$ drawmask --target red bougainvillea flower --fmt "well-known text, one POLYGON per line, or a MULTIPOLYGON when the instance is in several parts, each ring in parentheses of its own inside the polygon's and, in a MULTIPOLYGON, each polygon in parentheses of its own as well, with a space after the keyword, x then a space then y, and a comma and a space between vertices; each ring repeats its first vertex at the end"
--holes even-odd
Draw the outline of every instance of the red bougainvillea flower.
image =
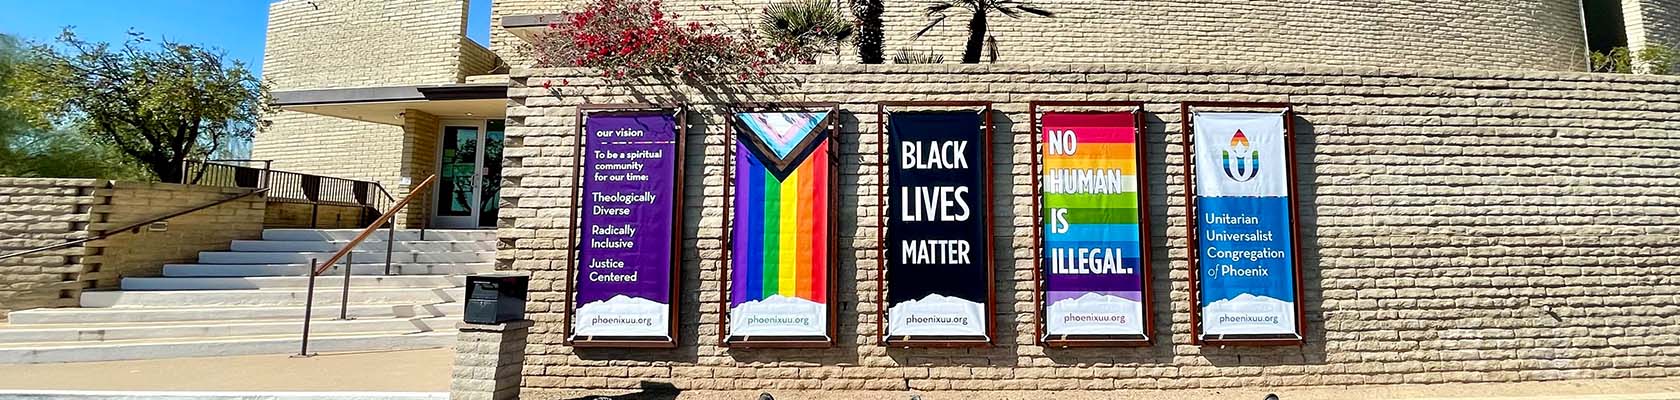
MULTIPOLYGON (((748 80, 764 76, 764 66, 788 60, 803 60, 811 58, 786 57, 786 48, 771 53, 750 29, 732 30, 713 23, 678 22, 679 15, 662 11, 660 0, 589 0, 588 4, 562 24, 552 24, 529 44, 539 66, 571 66, 593 69, 607 79, 621 79, 642 75, 661 75, 708 81, 748 80)), ((702 10, 710 10, 712 6, 703 6, 702 10)))

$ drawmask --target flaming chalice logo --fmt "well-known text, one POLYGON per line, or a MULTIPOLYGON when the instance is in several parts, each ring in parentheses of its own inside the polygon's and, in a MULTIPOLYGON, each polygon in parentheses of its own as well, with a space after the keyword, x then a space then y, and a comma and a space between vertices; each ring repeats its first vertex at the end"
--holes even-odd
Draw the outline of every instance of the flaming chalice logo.
POLYGON ((1252 149, 1249 141, 1242 131, 1238 130, 1232 137, 1228 148, 1222 152, 1224 174, 1231 179, 1238 182, 1246 182, 1255 178, 1259 172, 1259 152, 1252 149))

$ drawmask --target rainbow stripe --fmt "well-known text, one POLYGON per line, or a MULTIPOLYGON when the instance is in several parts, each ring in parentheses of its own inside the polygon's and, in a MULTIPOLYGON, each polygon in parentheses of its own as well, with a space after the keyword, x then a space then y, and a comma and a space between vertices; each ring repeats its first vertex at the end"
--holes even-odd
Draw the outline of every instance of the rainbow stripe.
POLYGON ((1063 300, 1074 299, 1088 293, 1098 293, 1142 302, 1142 250, 1144 235, 1139 221, 1147 216, 1140 206, 1138 186, 1144 182, 1137 158, 1139 133, 1132 113, 1050 113, 1043 116, 1043 177, 1042 198, 1044 267, 1046 272, 1047 305, 1063 300), (1071 268, 1077 263, 1080 252, 1112 254, 1113 259, 1105 259, 1133 272, 1126 274, 1075 274, 1058 272, 1056 267, 1071 268))
POLYGON ((817 144, 811 154, 784 179, 778 179, 754 156, 746 143, 737 143, 735 155, 737 168, 734 189, 735 196, 732 259, 732 305, 767 299, 774 295, 803 299, 826 304, 829 261, 830 186, 829 143, 824 141, 817 144))

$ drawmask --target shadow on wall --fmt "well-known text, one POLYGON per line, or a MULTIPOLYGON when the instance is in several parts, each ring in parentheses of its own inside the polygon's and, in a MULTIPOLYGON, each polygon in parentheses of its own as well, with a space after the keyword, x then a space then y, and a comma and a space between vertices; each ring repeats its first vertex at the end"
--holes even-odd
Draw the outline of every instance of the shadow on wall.
POLYGON ((682 391, 670 383, 660 382, 642 381, 638 392, 609 396, 587 396, 574 398, 569 400, 675 400, 682 391))
MULTIPOLYGON (((1015 255, 1016 238, 1029 237, 1037 223, 1016 224, 1019 193, 1008 188, 1026 185, 1024 176, 1016 176, 1016 152, 1032 152, 1029 135, 1016 134, 1016 115, 993 109, 993 185, 995 294, 998 301, 996 346, 984 348, 886 348, 884 353, 900 366, 961 365, 1000 367, 1019 366, 1019 361, 1040 351, 1059 365, 1098 363, 1174 365, 1176 356, 1202 356, 1215 366, 1317 365, 1326 363, 1327 344, 1316 214, 1316 173, 1311 155, 1316 153, 1317 131, 1312 122, 1295 115, 1299 258, 1307 341, 1303 346, 1188 346, 1188 321, 1174 321, 1188 305, 1174 300, 1173 267, 1183 251, 1175 254, 1166 234, 1175 224, 1168 211, 1183 205, 1169 200, 1182 194, 1182 181, 1169 182, 1179 169, 1168 160, 1183 154, 1176 103, 1170 109, 1145 110, 1147 164, 1153 169, 1146 178, 1150 193, 1152 257, 1150 261, 1155 342, 1150 346, 1070 349, 1044 348, 1030 343, 1036 310, 1021 311, 1015 295, 1033 288, 1031 279, 1016 277, 1021 260, 1015 255)), ((879 239, 861 233, 875 228, 872 221, 860 221, 859 208, 875 206, 873 154, 859 154, 864 135, 875 135, 875 118, 872 107, 867 113, 854 109, 840 114, 840 207, 838 214, 841 252, 859 252, 858 261, 837 264, 839 282, 854 282, 856 291, 842 286, 839 294, 839 337, 835 347, 820 349, 729 349, 726 354, 738 363, 799 361, 826 364, 862 361, 865 346, 876 346, 877 310, 859 310, 860 296, 875 296, 873 278, 861 275, 857 264, 872 260, 880 244, 859 242, 879 239)), ((796 78, 782 76, 780 81, 755 83, 747 90, 707 85, 698 86, 697 97, 681 82, 660 80, 666 91, 656 94, 640 92, 637 85, 627 85, 636 101, 653 103, 726 104, 762 102, 801 84, 796 78)), ((681 318, 679 346, 675 349, 608 349, 574 348, 577 357, 588 360, 616 360, 698 362, 699 346, 712 346, 718 339, 714 320, 703 335, 699 318, 681 318)), ((707 136, 724 132, 715 122, 727 120, 722 107, 691 107, 691 135, 684 150, 690 166, 699 163, 703 168, 686 168, 687 205, 709 188, 702 184, 708 175, 725 173, 706 161, 707 136)), ((709 298, 701 298, 702 279, 701 268, 683 268, 680 315, 693 316, 716 312, 723 285, 709 298)), ((684 265, 706 264, 699 253, 698 238, 721 237, 722 233, 699 229, 703 213, 687 212, 684 218, 684 265)), ((705 196, 701 201, 722 201, 720 196, 705 196)), ((625 396, 647 395, 648 382, 643 383, 644 392, 625 396)), ((701 207, 721 209, 721 204, 706 204, 701 207)), ((1154 102, 1151 107, 1170 106, 1154 102)))

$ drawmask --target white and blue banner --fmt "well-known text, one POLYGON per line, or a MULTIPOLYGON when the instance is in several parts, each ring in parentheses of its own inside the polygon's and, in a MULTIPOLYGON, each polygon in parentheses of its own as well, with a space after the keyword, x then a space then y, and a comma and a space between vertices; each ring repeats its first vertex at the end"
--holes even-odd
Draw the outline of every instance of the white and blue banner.
POLYGON ((1196 204, 1199 299, 1202 338, 1223 338, 1227 335, 1292 335, 1299 337, 1293 240, 1288 149, 1283 113, 1230 113, 1194 112, 1193 117, 1196 204))

